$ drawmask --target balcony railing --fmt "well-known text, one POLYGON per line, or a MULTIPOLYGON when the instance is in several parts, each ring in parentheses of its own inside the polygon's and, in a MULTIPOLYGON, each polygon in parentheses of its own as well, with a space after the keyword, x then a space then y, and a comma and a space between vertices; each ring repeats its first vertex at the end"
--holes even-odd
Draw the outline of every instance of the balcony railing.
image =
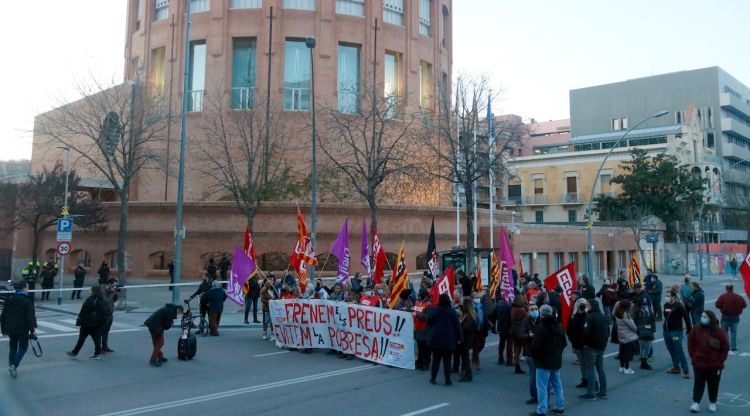
POLYGON ((309 111, 310 103, 310 88, 288 87, 283 88, 285 92, 284 99, 284 109, 294 111, 309 111))
POLYGON ((547 195, 534 195, 532 196, 527 196, 523 197, 523 204, 526 205, 544 205, 548 204, 548 199, 547 195))
POLYGON ((232 109, 252 109, 254 102, 254 89, 251 87, 232 87, 232 109))
POLYGON ((568 193, 561 195, 558 199, 559 202, 565 204, 580 204, 581 202, 581 196, 577 193, 568 193))
POLYGON ((188 112, 198 112, 202 111, 204 92, 204 90, 193 90, 188 92, 189 96, 188 97, 188 112))

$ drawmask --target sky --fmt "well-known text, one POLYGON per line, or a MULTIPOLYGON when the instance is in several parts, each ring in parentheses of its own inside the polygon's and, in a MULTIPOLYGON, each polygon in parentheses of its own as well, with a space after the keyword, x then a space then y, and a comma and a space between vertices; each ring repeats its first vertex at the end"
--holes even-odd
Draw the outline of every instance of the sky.
MULTIPOLYGON (((512 113, 539 121, 568 118, 568 90, 657 74, 715 66, 720 66, 746 85, 750 85, 750 56, 748 52, 750 0, 718 0, 710 2, 694 0, 557 0, 454 0, 454 73, 488 74, 496 88, 503 91, 499 101, 492 104, 494 114, 512 113)), ((75 85, 92 77, 104 80, 122 80, 126 11, 126 0, 16 0, 3 3, 4 21, 0 28, 0 38, 5 39, 3 62, 0 66, 0 79, 5 81, 0 99, 0 160, 30 158, 34 115, 54 108, 56 102, 77 99, 75 85)))

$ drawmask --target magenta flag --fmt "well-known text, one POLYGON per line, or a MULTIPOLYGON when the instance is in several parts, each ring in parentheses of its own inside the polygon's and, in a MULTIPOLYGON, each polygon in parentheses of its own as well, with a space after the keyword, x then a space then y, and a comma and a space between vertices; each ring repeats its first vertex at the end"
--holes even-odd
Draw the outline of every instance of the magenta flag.
POLYGON ((512 301, 515 295, 511 275, 511 270, 515 264, 514 257, 507 237, 505 228, 501 226, 500 239, 500 256, 499 260, 500 272, 500 290, 502 298, 510 302, 512 301))
POLYGON ((245 252, 245 251, 235 244, 234 255, 232 262, 231 276, 227 290, 227 297, 231 300, 239 305, 244 305, 244 295, 242 289, 243 286, 252 275, 256 273, 256 265, 245 252))
POLYGON ((346 219, 337 238, 334 243, 330 253, 337 257, 338 263, 337 281, 345 284, 349 277, 350 252, 349 247, 348 224, 348 219, 346 219))
POLYGON ((368 234, 367 230, 366 219, 363 218, 362 229, 361 247, 360 260, 361 265, 363 266, 369 278, 371 271, 368 242, 368 234))

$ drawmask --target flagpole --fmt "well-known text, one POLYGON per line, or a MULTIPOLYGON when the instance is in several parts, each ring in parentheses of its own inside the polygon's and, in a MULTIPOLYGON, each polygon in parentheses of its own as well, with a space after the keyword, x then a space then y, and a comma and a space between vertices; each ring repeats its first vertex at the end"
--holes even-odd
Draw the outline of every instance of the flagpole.
MULTIPOLYGON (((477 232, 478 228, 477 223, 477 182, 475 179, 472 183, 472 187, 473 211, 473 246, 476 250, 478 241, 477 232)), ((474 162, 475 168, 477 163, 477 129, 478 115, 475 110, 475 119, 473 133, 474 147, 473 151, 474 153, 474 162)))
MULTIPOLYGON (((458 182, 456 182, 454 190, 456 205, 456 247, 460 247, 460 203, 459 186, 458 182)), ((456 141, 459 142, 460 130, 460 122, 458 112, 456 107, 456 141)), ((460 164, 456 163, 456 168, 459 168, 460 164)), ((458 178, 458 174, 456 172, 456 178, 458 178)))
POLYGON ((489 199, 490 203, 489 214, 490 217, 489 222, 489 228, 490 246, 491 250, 494 250, 494 196, 495 192, 494 183, 494 162, 495 152, 494 125, 494 121, 491 109, 491 102, 492 92, 491 89, 488 99, 488 124, 489 156, 490 163, 488 172, 489 180, 489 199))

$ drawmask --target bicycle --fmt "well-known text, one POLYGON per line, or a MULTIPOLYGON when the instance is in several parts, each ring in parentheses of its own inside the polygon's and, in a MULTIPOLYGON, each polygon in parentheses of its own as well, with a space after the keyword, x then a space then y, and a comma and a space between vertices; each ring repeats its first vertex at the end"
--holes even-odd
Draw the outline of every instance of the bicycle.
POLYGON ((196 329, 197 333, 204 337, 208 336, 209 328, 208 321, 204 318, 199 315, 193 316, 190 306, 190 299, 185 299, 184 301, 186 308, 182 316, 181 322, 181 326, 183 333, 189 334, 191 329, 196 329))

